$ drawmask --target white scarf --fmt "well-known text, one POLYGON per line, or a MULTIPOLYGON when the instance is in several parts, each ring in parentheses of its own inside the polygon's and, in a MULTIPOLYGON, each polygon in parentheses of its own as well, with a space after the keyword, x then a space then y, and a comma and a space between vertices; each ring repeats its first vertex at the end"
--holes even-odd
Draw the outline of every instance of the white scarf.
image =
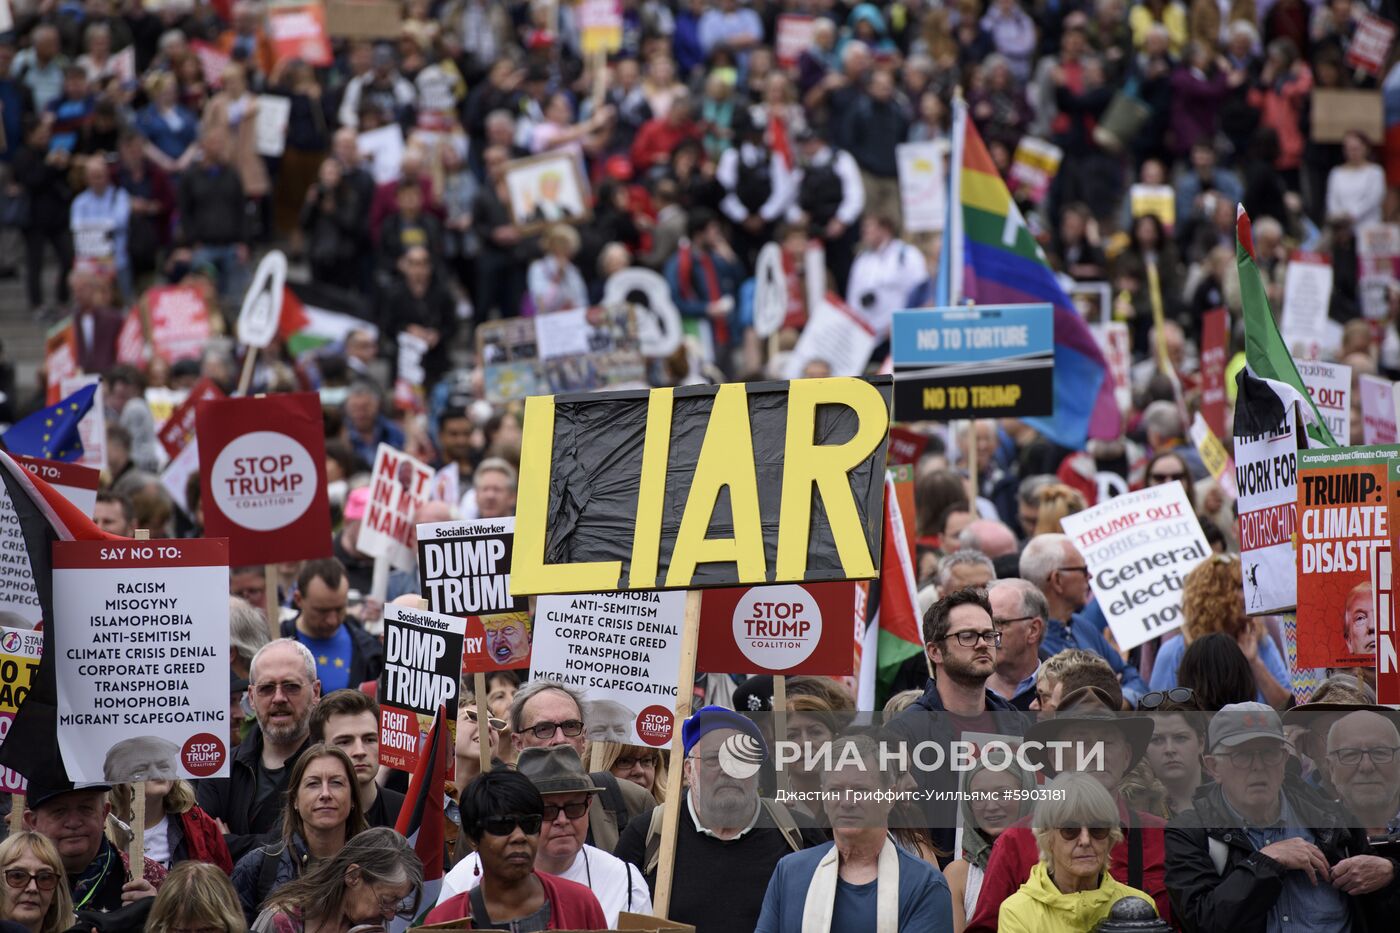
MULTIPOLYGON (((801 933, 830 933, 839 876, 839 850, 834 845, 819 862, 807 892, 803 911, 801 933)), ((874 933, 899 933, 899 865, 898 850, 887 836, 879 857, 877 871, 877 920, 874 933)))

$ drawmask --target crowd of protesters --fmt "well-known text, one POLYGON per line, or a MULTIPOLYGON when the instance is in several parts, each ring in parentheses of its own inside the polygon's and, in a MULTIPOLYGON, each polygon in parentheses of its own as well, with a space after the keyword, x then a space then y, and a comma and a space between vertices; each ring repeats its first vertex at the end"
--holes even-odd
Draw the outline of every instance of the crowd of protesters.
MULTIPOLYGON (((378 929, 401 917, 518 931, 616 928, 621 913, 650 913, 658 888, 668 751, 591 739, 583 701, 570 687, 497 671, 481 697, 464 681, 449 807, 449 868, 433 904, 416 852, 396 831, 406 775, 380 767, 374 683, 383 669, 382 602, 371 594, 374 562, 356 547, 375 447, 384 442, 434 466, 433 497, 418 522, 514 515, 523 406, 488 400, 474 331, 489 320, 548 315, 600 302, 608 277, 631 266, 660 272, 694 339, 646 368, 652 385, 778 376, 809 318, 804 258, 819 245, 826 285, 884 341, 894 310, 932 303, 941 236, 905 228, 896 146, 949 140, 956 94, 1006 177, 1022 139, 1053 143, 1064 155, 1048 191, 1014 193, 1049 264, 1069 282, 1107 283, 1111 319, 1127 323, 1133 360, 1122 435, 1067 451, 1020 421, 911 426, 928 440, 915 469, 915 571, 924 646, 883 694, 884 728, 860 725, 850 679, 789 677, 785 737, 740 714, 773 710, 773 680, 730 671, 699 674, 683 731, 683 779, 668 915, 705 933, 722 931, 1089 931, 1114 921, 1197 932, 1380 930, 1400 911, 1400 734, 1367 669, 1333 670, 1302 704, 1282 619, 1247 616, 1234 506, 1196 453, 1157 347, 1175 366, 1189 408, 1198 405, 1202 313, 1226 306, 1233 349, 1243 344, 1234 256, 1236 203, 1253 214, 1257 260, 1276 314, 1295 248, 1331 259, 1334 356, 1360 373, 1400 374, 1400 286, 1376 301, 1357 274, 1361 226, 1400 220, 1400 164, 1375 130, 1320 140, 1311 103, 1320 89, 1372 91, 1392 123, 1400 112, 1400 67, 1359 64, 1351 46, 1361 30, 1400 19, 1389 0, 1071 0, 1067 3, 622 0, 621 47, 604 62, 582 55, 578 6, 541 0, 404 0, 399 35, 331 42, 325 67, 283 54, 260 2, 0 0, 14 24, 0 35, 0 275, 21 276, 34 328, 72 319, 80 369, 103 376, 108 462, 93 519, 110 534, 195 537, 203 531, 197 481, 179 498, 162 485, 150 390, 186 390, 204 376, 232 391, 240 369, 233 340, 215 337, 196 359, 117 364, 122 313, 153 284, 196 283, 229 334, 258 256, 275 245, 290 256, 293 279, 359 298, 363 325, 302 356, 279 342, 258 357, 253 391, 321 393, 335 534, 329 559, 231 570, 231 778, 82 787, 32 774, 19 823, 0 847, 0 921, 40 933, 72 929, 308 933, 378 929), (1130 487, 1182 483, 1214 552, 1186 577, 1180 631, 1120 652, 1064 518, 1097 502, 1104 472, 1130 487), (855 762, 878 760, 877 742, 950 742, 971 731, 1100 744, 1106 754, 1084 773, 988 768, 903 774, 846 766, 790 774, 791 791, 964 791, 952 820, 780 797, 760 776, 738 780, 720 766, 724 740, 837 742, 855 762), (568 152, 591 193, 586 212, 518 213, 506 177, 517 159, 568 152), (752 334, 755 257, 767 242, 781 245, 793 297, 770 345, 752 334), (291 104, 280 156, 265 156, 258 111, 272 95, 291 104), (423 380, 397 392, 399 336, 421 340, 423 380), (779 15, 813 16, 809 43, 778 56, 779 15), (396 125, 405 145, 389 171, 365 136, 396 125), (1133 184, 1172 186, 1171 209, 1134 206, 1133 184), (127 853, 137 792, 144 794, 144 865, 127 853), (1162 323, 1154 333, 1151 278, 1160 284, 1162 323), (269 642, 266 612, 280 616, 282 638, 269 642)), ((42 405, 45 385, 16 386, 11 361, 0 367, 0 409, 13 420, 42 405)), ((417 600, 417 574, 395 572, 386 598, 417 600)))

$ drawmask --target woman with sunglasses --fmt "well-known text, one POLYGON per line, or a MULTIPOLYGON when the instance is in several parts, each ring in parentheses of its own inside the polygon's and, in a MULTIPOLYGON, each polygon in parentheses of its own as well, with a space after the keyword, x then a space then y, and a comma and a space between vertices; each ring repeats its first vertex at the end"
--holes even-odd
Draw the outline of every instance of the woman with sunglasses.
POLYGON ((51 841, 39 833, 26 831, 12 835, 0 843, 0 867, 4 880, 4 893, 0 901, 0 919, 18 924, 31 933, 59 933, 72 927, 75 919, 73 905, 65 872, 59 853, 51 841))
POLYGON ((1108 871, 1111 850, 1123 838, 1118 807, 1106 789, 1094 778, 1078 773, 1063 773, 1045 786, 1045 797, 1036 806, 1031 823, 1041 859, 1032 869, 1029 880, 999 906, 998 933, 1087 933, 1105 918, 1117 901, 1126 896, 1138 897, 1156 909, 1150 895, 1115 880, 1108 871))
POLYGON ((539 847, 545 804, 532 780, 519 772, 502 770, 482 773, 464 789, 458 806, 463 830, 474 845, 480 861, 480 882, 474 888, 446 899, 427 915, 426 924, 468 919, 474 929, 508 929, 516 933, 550 930, 605 930, 609 926, 594 894, 582 885, 535 871, 535 860, 539 847))
POLYGON ((240 908, 236 894, 226 874, 213 864, 196 861, 185 861, 175 867, 167 878, 153 904, 145 926, 145 933, 246 933, 248 926, 240 908))
MULTIPOLYGON (((1187 648, 1196 641, 1212 634, 1223 634, 1236 642, 1244 656, 1255 684, 1257 701, 1281 708, 1289 702, 1291 678, 1279 647, 1261 621, 1248 616, 1245 604, 1241 561, 1235 555, 1215 555, 1204 560, 1188 573, 1183 582, 1181 635, 1163 640, 1155 660, 1149 686, 1152 691, 1165 691, 1180 685, 1179 675, 1187 648)), ((1219 708, 1206 705, 1198 694, 1197 700, 1203 709, 1219 708)))
POLYGON ((259 848, 240 859, 234 870, 232 879, 245 914, 251 922, 268 896, 303 874, 313 866, 334 857, 352 837, 367 829, 359 797, 353 764, 346 753, 339 748, 316 744, 307 749, 297 760, 289 780, 282 822, 282 837, 279 843, 259 848))
POLYGON ((359 933, 387 929, 387 922, 396 918, 411 919, 418 916, 423 884, 422 862, 407 841, 392 829, 377 826, 353 837, 335 854, 274 893, 251 928, 256 933, 347 933, 355 927, 369 927, 359 933))

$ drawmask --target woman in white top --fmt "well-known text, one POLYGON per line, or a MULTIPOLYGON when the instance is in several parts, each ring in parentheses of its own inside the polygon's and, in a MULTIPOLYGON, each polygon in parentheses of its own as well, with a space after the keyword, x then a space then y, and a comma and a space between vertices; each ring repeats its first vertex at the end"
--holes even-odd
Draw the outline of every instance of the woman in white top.
POLYGON ((1386 192, 1385 174, 1380 166, 1370 161, 1371 144, 1361 132, 1353 130, 1345 134, 1342 145, 1344 157, 1343 163, 1333 168, 1328 177, 1326 201, 1326 214, 1328 218, 1348 216, 1356 226, 1369 222, 1379 221, 1386 192))
POLYGON ((528 289, 536 315, 587 307, 588 299, 586 285, 579 271, 572 261, 581 246, 578 232, 566 224, 555 224, 544 231, 539 244, 546 255, 530 263, 527 274, 528 289))
POLYGON ((954 933, 962 933, 975 909, 993 844, 1000 834, 1030 810, 1029 800, 1015 798, 1016 793, 1035 789, 1034 776, 1020 768, 1014 761, 1005 771, 988 770, 984 761, 963 775, 960 808, 961 837, 960 856, 943 870, 951 892, 954 933), (970 799, 974 792, 979 799, 970 799))

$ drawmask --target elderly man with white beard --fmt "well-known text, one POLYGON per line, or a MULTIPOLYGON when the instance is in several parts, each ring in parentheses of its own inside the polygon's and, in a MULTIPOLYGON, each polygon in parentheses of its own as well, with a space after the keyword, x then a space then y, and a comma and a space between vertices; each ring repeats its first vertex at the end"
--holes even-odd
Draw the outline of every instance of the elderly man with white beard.
MULTIPOLYGON (((680 805, 672 894, 668 915, 671 920, 695 925, 697 933, 717 933, 755 929, 769 880, 782 856, 824 842, 823 835, 810 826, 800 826, 783 804, 759 797, 759 768, 741 779, 726 772, 719 752, 726 740, 743 733, 765 759, 769 751, 762 733, 752 720, 724 707, 705 706, 684 722, 682 733, 688 790, 680 805)), ((654 895, 659 857, 662 808, 657 808, 650 819, 633 820, 623 833, 614 854, 642 868, 654 895)))

